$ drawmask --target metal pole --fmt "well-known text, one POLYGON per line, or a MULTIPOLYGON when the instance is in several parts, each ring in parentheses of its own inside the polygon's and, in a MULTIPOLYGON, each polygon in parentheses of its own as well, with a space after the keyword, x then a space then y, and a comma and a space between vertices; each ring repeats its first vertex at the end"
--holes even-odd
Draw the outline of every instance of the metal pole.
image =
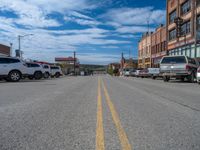
POLYGON ((19 34, 18 39, 19 48, 18 48, 20 52, 21 48, 21 36, 19 34))
POLYGON ((197 0, 194 0, 194 9, 195 7, 194 14, 194 29, 195 27, 194 31, 195 35, 194 34, 195 38, 195 44, 194 42, 195 48, 195 59, 197 56, 197 0))
POLYGON ((74 50, 74 77, 76 75, 75 70, 76 72, 75 66, 76 68, 76 52, 74 50))

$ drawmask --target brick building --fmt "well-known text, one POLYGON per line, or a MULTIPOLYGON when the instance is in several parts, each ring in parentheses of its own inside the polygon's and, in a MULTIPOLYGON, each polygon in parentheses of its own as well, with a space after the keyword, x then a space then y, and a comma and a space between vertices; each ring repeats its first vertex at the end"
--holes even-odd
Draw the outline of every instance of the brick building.
POLYGON ((151 67, 151 38, 152 33, 147 33, 149 32, 145 33, 142 37, 142 38, 139 43, 138 50, 139 50, 138 53, 138 68, 147 68, 151 67))
POLYGON ((67 75, 67 74, 74 73, 74 62, 75 64, 75 74, 79 74, 80 70, 80 64, 78 59, 77 58, 69 57, 57 57, 56 59, 55 57, 55 62, 59 64, 61 66, 63 73, 67 75))
POLYGON ((10 56, 10 47, 5 45, 0 44, 0 56, 10 56))
POLYGON ((193 58, 196 57, 200 57, 200 46, 198 43, 200 40, 200 0, 167 0, 167 29, 168 49, 168 54, 171 55, 185 55, 193 58))
POLYGON ((152 66, 150 67, 159 67, 159 63, 162 57, 166 55, 167 55, 167 46, 166 31, 166 27, 162 25, 156 29, 156 31, 152 34, 151 41, 151 50, 152 66))

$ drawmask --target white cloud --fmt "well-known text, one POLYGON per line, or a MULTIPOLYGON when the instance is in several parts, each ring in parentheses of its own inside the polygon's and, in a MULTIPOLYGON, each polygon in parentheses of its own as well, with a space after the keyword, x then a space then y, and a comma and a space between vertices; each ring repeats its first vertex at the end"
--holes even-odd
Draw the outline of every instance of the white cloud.
POLYGON ((67 16, 65 16, 64 19, 65 21, 70 22, 74 22, 80 25, 84 25, 95 26, 100 24, 100 22, 96 21, 92 19, 93 20, 84 18, 79 18, 67 16))
POLYGON ((86 53, 82 54, 78 54, 78 58, 80 58, 80 60, 88 64, 101 64, 106 65, 111 62, 118 62, 120 58, 120 55, 112 54, 92 53, 86 53))
MULTIPOLYGON (((117 28, 116 31, 120 33, 132 33, 132 34, 136 33, 147 32, 148 31, 148 27, 142 26, 122 26, 124 27, 117 28)), ((153 31, 154 29, 153 28, 149 28, 149 31, 153 31)))
MULTIPOLYGON (((130 42, 127 37, 132 38, 133 36, 129 34, 135 33, 137 29, 140 32, 144 31, 145 26, 143 29, 139 28, 127 27, 123 25, 125 24, 131 24, 129 15, 125 13, 126 14, 117 15, 118 18, 108 18, 109 21, 104 23, 100 22, 100 18, 95 19, 87 15, 89 11, 87 11, 97 7, 98 6, 93 4, 88 0, 80 0, 76 1, 72 0, 65 0, 61 1, 55 0, 0 0, 0 10, 6 10, 10 11, 14 13, 19 17, 15 18, 10 18, 0 17, 0 35, 1 33, 0 39, 1 43, 9 44, 11 41, 14 45, 14 49, 18 48, 17 36, 31 33, 35 36, 27 37, 22 39, 22 48, 25 52, 25 57, 33 58, 36 59, 49 60, 53 61, 53 57, 61 55, 56 51, 63 51, 70 52, 82 48, 86 45, 95 46, 102 48, 113 49, 117 49, 120 44, 126 45, 130 45, 130 42), (86 29, 60 30, 49 30, 44 28, 49 27, 58 27, 65 24, 67 21, 74 22, 82 26, 88 26, 91 27, 86 29), (56 13, 54 12, 59 13, 65 17, 66 22, 60 22, 57 20, 49 17, 50 14, 56 13), (98 25, 103 25, 111 25, 117 28, 116 31, 98 28, 98 25), (119 22, 125 20, 121 18, 127 16, 127 22, 123 23, 119 22), (27 28, 21 28, 15 24, 24 26, 27 28), (121 39, 124 38, 125 40, 121 39)), ((105 62, 116 61, 116 57, 113 55, 108 56, 108 54, 96 54, 92 54, 84 55, 80 56, 81 61, 98 62, 100 63, 105 62)), ((159 11, 155 11, 151 14, 158 17, 162 13, 159 11)), ((115 17, 113 14, 108 17, 115 17)))
POLYGON ((82 14, 75 11, 73 10, 78 10, 91 9, 95 7, 95 5, 91 4, 86 0, 79 0, 75 2, 72 0, 59 1, 55 0, 26 0, 28 1, 22 0, 1 0, 0 5, 0 9, 3 10, 8 10, 12 11, 17 14, 20 17, 16 19, 15 20, 16 23, 22 25, 29 27, 43 27, 60 26, 59 22, 53 19, 48 18, 48 14, 55 12, 58 12, 63 14, 63 16, 67 12, 76 17, 81 17, 76 21, 82 25, 87 24, 92 24, 96 26, 97 22, 91 20, 87 20, 85 21, 82 19, 92 19, 82 14))
POLYGON ((157 23, 155 24, 163 23, 165 19, 165 10, 154 10, 153 7, 145 7, 141 8, 124 8, 112 9, 110 10, 105 14, 101 17, 108 19, 108 23, 113 24, 116 26, 123 25, 147 25, 147 21, 149 20, 151 25, 157 23))

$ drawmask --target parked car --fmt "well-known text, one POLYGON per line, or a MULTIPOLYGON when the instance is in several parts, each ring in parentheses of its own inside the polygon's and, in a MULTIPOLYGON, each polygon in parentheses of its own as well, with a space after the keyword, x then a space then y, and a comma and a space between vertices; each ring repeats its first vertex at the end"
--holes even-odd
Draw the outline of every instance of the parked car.
POLYGON ((133 68, 130 72, 130 76, 133 77, 135 77, 136 73, 136 70, 134 69, 133 68))
POLYGON ((149 76, 149 71, 146 67, 146 69, 143 69, 139 71, 139 77, 144 78, 150 77, 149 76))
POLYGON ((50 77, 51 75, 51 70, 50 65, 44 64, 42 64, 42 65, 44 72, 44 78, 46 79, 50 77))
POLYGON ((139 77, 140 73, 141 70, 136 70, 135 73, 135 77, 139 77))
POLYGON ((27 69, 27 77, 30 79, 34 79, 39 80, 43 77, 44 73, 44 71, 42 65, 36 63, 28 62, 26 63, 27 69))
POLYGON ((150 78, 151 77, 153 79, 155 79, 159 77, 161 77, 160 70, 160 68, 148 68, 148 73, 150 78))
POLYGON ((187 78, 188 81, 193 82, 195 81, 197 70, 198 65, 197 62, 193 59, 186 56, 166 56, 162 58, 160 65, 160 70, 164 81, 167 82, 172 78, 181 79, 183 81, 187 78))
POLYGON ((24 61, 20 59, 16 58, 0 56, 0 77, 1 79, 5 79, 6 81, 17 82, 25 75, 26 75, 26 65, 24 61))
POLYGON ((55 77, 58 78, 63 75, 62 71, 60 66, 52 66, 50 67, 51 71, 51 77, 55 77))
POLYGON ((130 69, 129 68, 125 68, 123 71, 124 76, 129 77, 130 75, 130 69))
POLYGON ((200 66, 197 71, 197 81, 200 85, 200 66))

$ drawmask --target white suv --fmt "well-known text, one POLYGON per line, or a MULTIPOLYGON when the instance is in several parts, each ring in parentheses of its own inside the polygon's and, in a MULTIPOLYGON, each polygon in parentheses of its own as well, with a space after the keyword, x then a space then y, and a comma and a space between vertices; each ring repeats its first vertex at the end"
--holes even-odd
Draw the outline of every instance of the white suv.
POLYGON ((43 69, 42 65, 36 63, 28 62, 26 63, 27 69, 27 74, 29 79, 33 79, 33 78, 37 80, 39 80, 43 77, 44 73, 44 69, 43 69))
POLYGON ((17 82, 22 78, 22 76, 26 75, 26 64, 21 60, 17 58, 8 57, 0 56, 0 76, 1 80, 2 78, 6 80, 6 81, 17 82))
POLYGON ((42 64, 44 72, 44 78, 46 79, 50 77, 51 73, 50 65, 44 64, 42 64))
POLYGON ((62 76, 62 74, 63 74, 61 69, 60 66, 52 66, 50 67, 51 69, 51 76, 53 77, 60 78, 58 77, 62 76))

